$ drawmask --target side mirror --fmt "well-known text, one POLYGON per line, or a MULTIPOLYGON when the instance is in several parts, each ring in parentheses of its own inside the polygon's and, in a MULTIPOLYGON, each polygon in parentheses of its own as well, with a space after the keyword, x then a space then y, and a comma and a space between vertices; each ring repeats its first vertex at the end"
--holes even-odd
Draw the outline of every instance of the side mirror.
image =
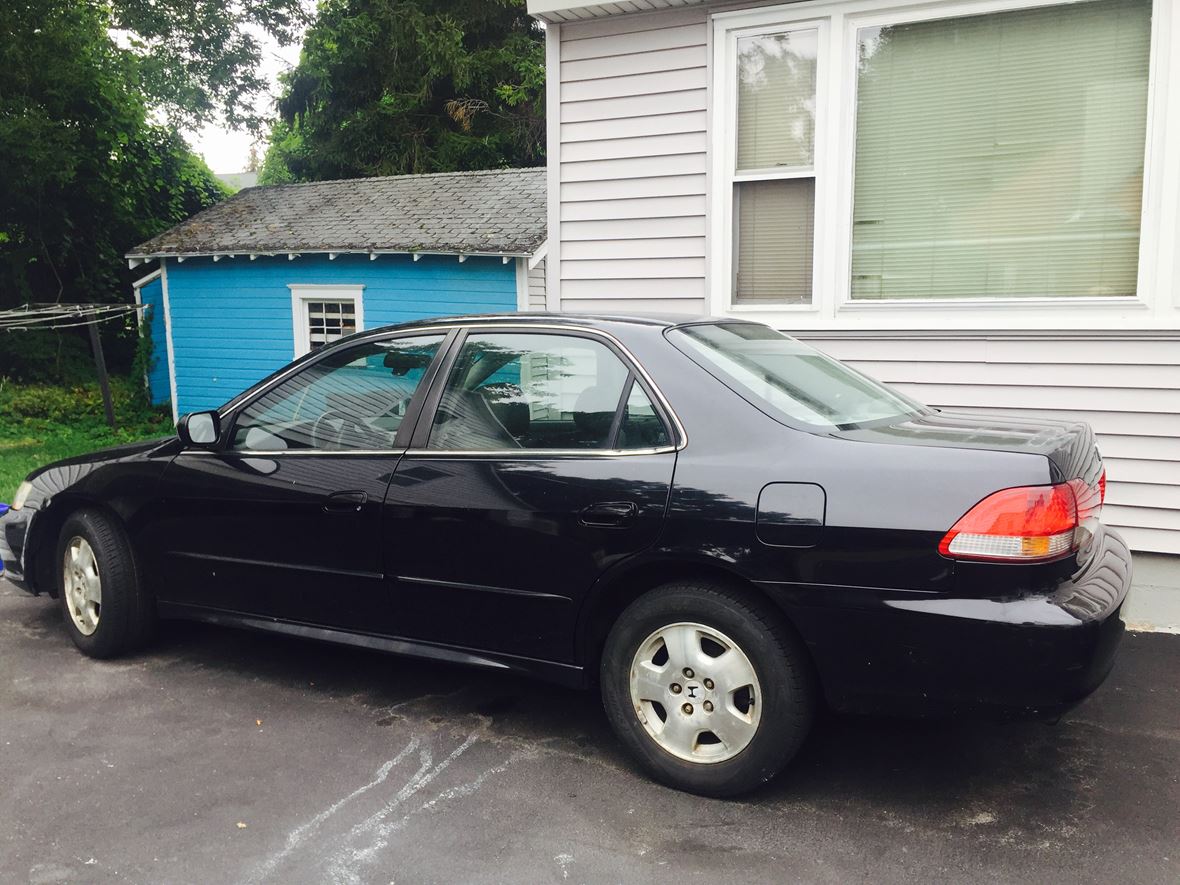
POLYGON ((220 437, 220 419, 218 413, 214 411, 192 413, 181 417, 177 424, 178 436, 184 445, 202 448, 210 448, 216 445, 220 437))

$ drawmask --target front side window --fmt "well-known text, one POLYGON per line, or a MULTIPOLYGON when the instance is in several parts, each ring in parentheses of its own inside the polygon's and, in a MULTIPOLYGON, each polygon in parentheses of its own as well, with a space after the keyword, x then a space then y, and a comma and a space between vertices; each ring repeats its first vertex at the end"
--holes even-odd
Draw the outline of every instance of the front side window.
POLYGON ((1053 6, 857 30, 856 125, 851 291, 853 300, 1129 296, 1136 294, 1146 121, 1151 0, 1095 0, 1053 6))
POLYGON ((236 420, 231 444, 233 449, 240 452, 384 450, 396 449, 395 441, 410 402, 444 337, 433 335, 363 343, 333 353, 299 371, 242 409, 236 420))
POLYGON ((649 447, 649 440, 668 440, 661 421, 619 357, 600 340, 559 334, 507 333, 471 333, 464 343, 449 376, 431 430, 428 448, 447 451, 588 450, 649 447), (646 408, 659 424, 658 430, 651 424, 646 408))
POLYGON ((686 326, 669 331, 669 339, 726 385, 768 413, 792 423, 826 430, 847 429, 866 424, 893 421, 923 413, 925 408, 810 347, 768 327, 750 323, 721 323, 686 326))
POLYGON ((812 298, 815 198, 816 87, 819 36, 814 27, 737 38, 737 114, 733 201, 734 256, 733 291, 736 304, 807 304, 812 298))

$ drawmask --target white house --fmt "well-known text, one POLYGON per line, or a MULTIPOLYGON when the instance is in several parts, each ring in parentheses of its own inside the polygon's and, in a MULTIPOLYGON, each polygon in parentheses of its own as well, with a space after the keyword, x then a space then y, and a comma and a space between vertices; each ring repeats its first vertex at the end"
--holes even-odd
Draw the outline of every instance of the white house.
POLYGON ((758 318, 803 338, 935 406, 1085 418, 1098 432, 1109 475, 1106 520, 1121 528, 1135 550, 1180 554, 1180 4, 1172 0, 806 0, 791 3, 634 0, 572 6, 567 0, 529 0, 529 10, 546 23, 548 55, 548 304, 551 309, 605 311, 668 310, 758 318))

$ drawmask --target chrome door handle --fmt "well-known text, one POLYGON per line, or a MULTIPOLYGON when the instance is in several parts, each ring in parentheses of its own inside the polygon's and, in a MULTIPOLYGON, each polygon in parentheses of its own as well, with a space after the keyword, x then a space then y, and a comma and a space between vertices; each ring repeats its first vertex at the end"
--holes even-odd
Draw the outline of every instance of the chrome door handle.
POLYGON ((335 513, 359 513, 369 497, 365 491, 341 491, 328 495, 323 506, 324 512, 335 513))

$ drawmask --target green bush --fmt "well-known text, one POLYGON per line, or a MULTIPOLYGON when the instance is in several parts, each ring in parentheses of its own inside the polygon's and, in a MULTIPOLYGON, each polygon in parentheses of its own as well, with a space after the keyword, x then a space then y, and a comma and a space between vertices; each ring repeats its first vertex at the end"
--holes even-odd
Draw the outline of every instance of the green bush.
POLYGON ((57 387, 50 385, 20 385, 0 377, 0 501, 9 501, 19 483, 30 471, 51 462, 114 445, 169 435, 173 430, 169 409, 147 407, 141 384, 127 377, 115 376, 111 378, 117 428, 112 430, 106 426, 101 396, 96 383, 57 387))
MULTIPOLYGON (((0 381, 0 421, 9 420, 20 422, 26 419, 45 419, 58 422, 104 417, 102 397, 97 383, 64 387, 44 384, 16 385, 6 381, 0 381)), ((138 422, 154 412, 145 406, 143 396, 139 389, 126 378, 111 378, 112 397, 117 418, 124 422, 138 422)))

